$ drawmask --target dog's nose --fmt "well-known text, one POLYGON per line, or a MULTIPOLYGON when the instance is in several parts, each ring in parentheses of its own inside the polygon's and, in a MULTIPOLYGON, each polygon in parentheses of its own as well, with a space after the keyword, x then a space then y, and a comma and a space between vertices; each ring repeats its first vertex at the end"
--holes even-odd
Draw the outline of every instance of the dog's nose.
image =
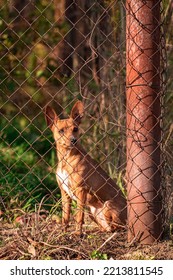
POLYGON ((77 139, 76 138, 72 136, 70 141, 72 141, 70 142, 74 145, 77 141, 77 139))

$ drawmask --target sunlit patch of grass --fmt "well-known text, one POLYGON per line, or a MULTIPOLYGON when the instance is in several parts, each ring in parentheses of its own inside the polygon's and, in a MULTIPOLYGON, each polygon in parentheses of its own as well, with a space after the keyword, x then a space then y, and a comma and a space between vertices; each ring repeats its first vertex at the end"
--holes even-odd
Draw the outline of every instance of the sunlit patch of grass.
POLYGON ((57 188, 54 172, 50 172, 49 166, 39 159, 37 155, 33 150, 29 150, 23 145, 16 146, 15 148, 4 146, 4 144, 0 144, 0 174, 1 172, 0 180, 0 184, 1 198, 6 208, 12 207, 21 207, 26 210, 27 209, 34 209, 36 203, 39 203, 44 196, 49 196, 47 203, 51 204, 54 202, 56 195, 54 195, 55 191, 57 188))

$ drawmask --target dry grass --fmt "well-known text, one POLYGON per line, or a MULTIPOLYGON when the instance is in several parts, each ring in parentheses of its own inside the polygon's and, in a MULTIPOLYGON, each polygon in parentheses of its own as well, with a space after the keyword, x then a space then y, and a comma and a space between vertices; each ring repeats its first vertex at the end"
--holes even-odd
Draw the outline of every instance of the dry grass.
POLYGON ((85 233, 82 237, 76 236, 73 232, 74 227, 72 223, 68 232, 64 233, 60 222, 54 217, 35 214, 25 214, 15 223, 8 223, 2 220, 0 222, 0 259, 20 260, 27 259, 41 260, 62 259, 68 260, 75 259, 173 259, 173 241, 169 240, 150 246, 129 246, 126 241, 126 231, 116 232, 111 234, 100 232, 94 224, 86 225, 85 228, 85 233))

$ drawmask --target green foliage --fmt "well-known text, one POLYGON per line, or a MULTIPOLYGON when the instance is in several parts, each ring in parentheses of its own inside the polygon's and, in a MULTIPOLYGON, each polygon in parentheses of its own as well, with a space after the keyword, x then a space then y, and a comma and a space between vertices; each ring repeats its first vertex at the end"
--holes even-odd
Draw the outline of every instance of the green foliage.
POLYGON ((12 207, 21 207, 26 210, 30 211, 35 209, 35 204, 39 204, 44 197, 45 208, 46 207, 50 208, 56 201, 59 192, 56 181, 54 171, 56 163, 55 160, 55 153, 51 146, 51 142, 31 127, 29 126, 29 131, 25 130, 21 132, 21 125, 20 125, 14 121, 8 127, 3 121, 0 126, 2 143, 0 143, 0 187, 1 197, 5 209, 8 210, 12 207), (46 147, 48 154, 44 155, 46 147))
MULTIPOLYGON (((86 102, 87 112, 82 128, 86 129, 86 134, 82 137, 82 141, 90 153, 116 181, 121 190, 125 193, 123 181, 125 154, 125 132, 122 128, 125 124, 125 95, 124 91, 125 71, 125 10, 121 0, 118 4, 110 5, 111 1, 102 1, 103 9, 99 3, 92 4, 88 3, 85 8, 87 24, 84 28, 85 17, 82 13, 82 20, 73 18, 78 15, 71 5, 66 9, 66 14, 57 20, 55 15, 56 11, 56 1, 40 0, 36 1, 28 1, 34 9, 25 9, 19 12, 15 6, 18 1, 2 1, 3 5, 0 11, 0 30, 1 34, 0 55, 0 111, 2 118, 0 125, 0 137, 2 141, 0 145, 0 190, 4 207, 20 206, 26 209, 33 209, 35 204, 40 202, 45 196, 48 205, 54 204, 58 195, 54 172, 56 161, 55 149, 51 146, 53 142, 50 132, 45 131, 46 127, 43 116, 40 112, 44 106, 52 100, 60 106, 67 108, 66 112, 69 114, 73 100, 82 97, 86 102), (81 31, 86 28, 84 36, 80 43, 83 47, 84 55, 77 46, 79 33, 83 32, 81 31), (63 72, 59 71, 61 64, 71 67, 70 77, 63 72), (105 18, 105 22, 98 20, 106 10, 107 6, 111 7, 105 18), (74 62, 69 66, 67 58, 71 58, 74 62), (62 44, 65 52, 60 55, 62 44), (82 91, 79 95, 79 84, 82 91), (58 61, 59 55, 63 62, 58 61), (65 38, 65 45, 61 43, 65 38), (75 33, 78 28, 80 32, 75 33), (99 27, 104 29, 99 31, 99 27)), ((167 16, 166 21, 168 31, 166 37, 168 52, 167 70, 168 74, 167 92, 165 103, 167 122, 165 126, 168 133, 168 146, 172 147, 172 132, 170 128, 173 116, 172 103, 173 98, 172 89, 173 83, 171 79, 173 63, 172 40, 172 19, 167 16)), ((167 0, 163 0, 163 14, 171 3, 167 0)), ((170 170, 172 170, 172 156, 170 152, 168 156, 170 170)))
POLYGON ((95 250, 91 253, 91 259, 96 260, 107 260, 108 258, 107 254, 105 253, 97 252, 99 251, 95 250))

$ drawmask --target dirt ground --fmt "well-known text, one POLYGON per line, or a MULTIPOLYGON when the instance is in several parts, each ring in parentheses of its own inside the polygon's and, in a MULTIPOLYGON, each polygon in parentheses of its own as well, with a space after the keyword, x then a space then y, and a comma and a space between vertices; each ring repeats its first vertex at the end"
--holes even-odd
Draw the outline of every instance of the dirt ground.
POLYGON ((32 214, 24 217, 23 220, 21 219, 14 223, 8 223, 1 220, 0 223, 0 259, 18 260, 31 259, 41 260, 64 259, 66 260, 71 259, 102 259, 100 260, 109 259, 113 259, 128 260, 132 259, 139 260, 158 260, 173 259, 173 240, 169 239, 163 241, 152 245, 153 246, 144 246, 132 244, 128 244, 126 241, 126 231, 115 232, 111 234, 100 232, 96 226, 92 224, 85 226, 84 230, 85 234, 81 237, 77 236, 73 233, 74 226, 72 224, 66 234, 65 234, 59 221, 50 217, 38 217, 32 214))

